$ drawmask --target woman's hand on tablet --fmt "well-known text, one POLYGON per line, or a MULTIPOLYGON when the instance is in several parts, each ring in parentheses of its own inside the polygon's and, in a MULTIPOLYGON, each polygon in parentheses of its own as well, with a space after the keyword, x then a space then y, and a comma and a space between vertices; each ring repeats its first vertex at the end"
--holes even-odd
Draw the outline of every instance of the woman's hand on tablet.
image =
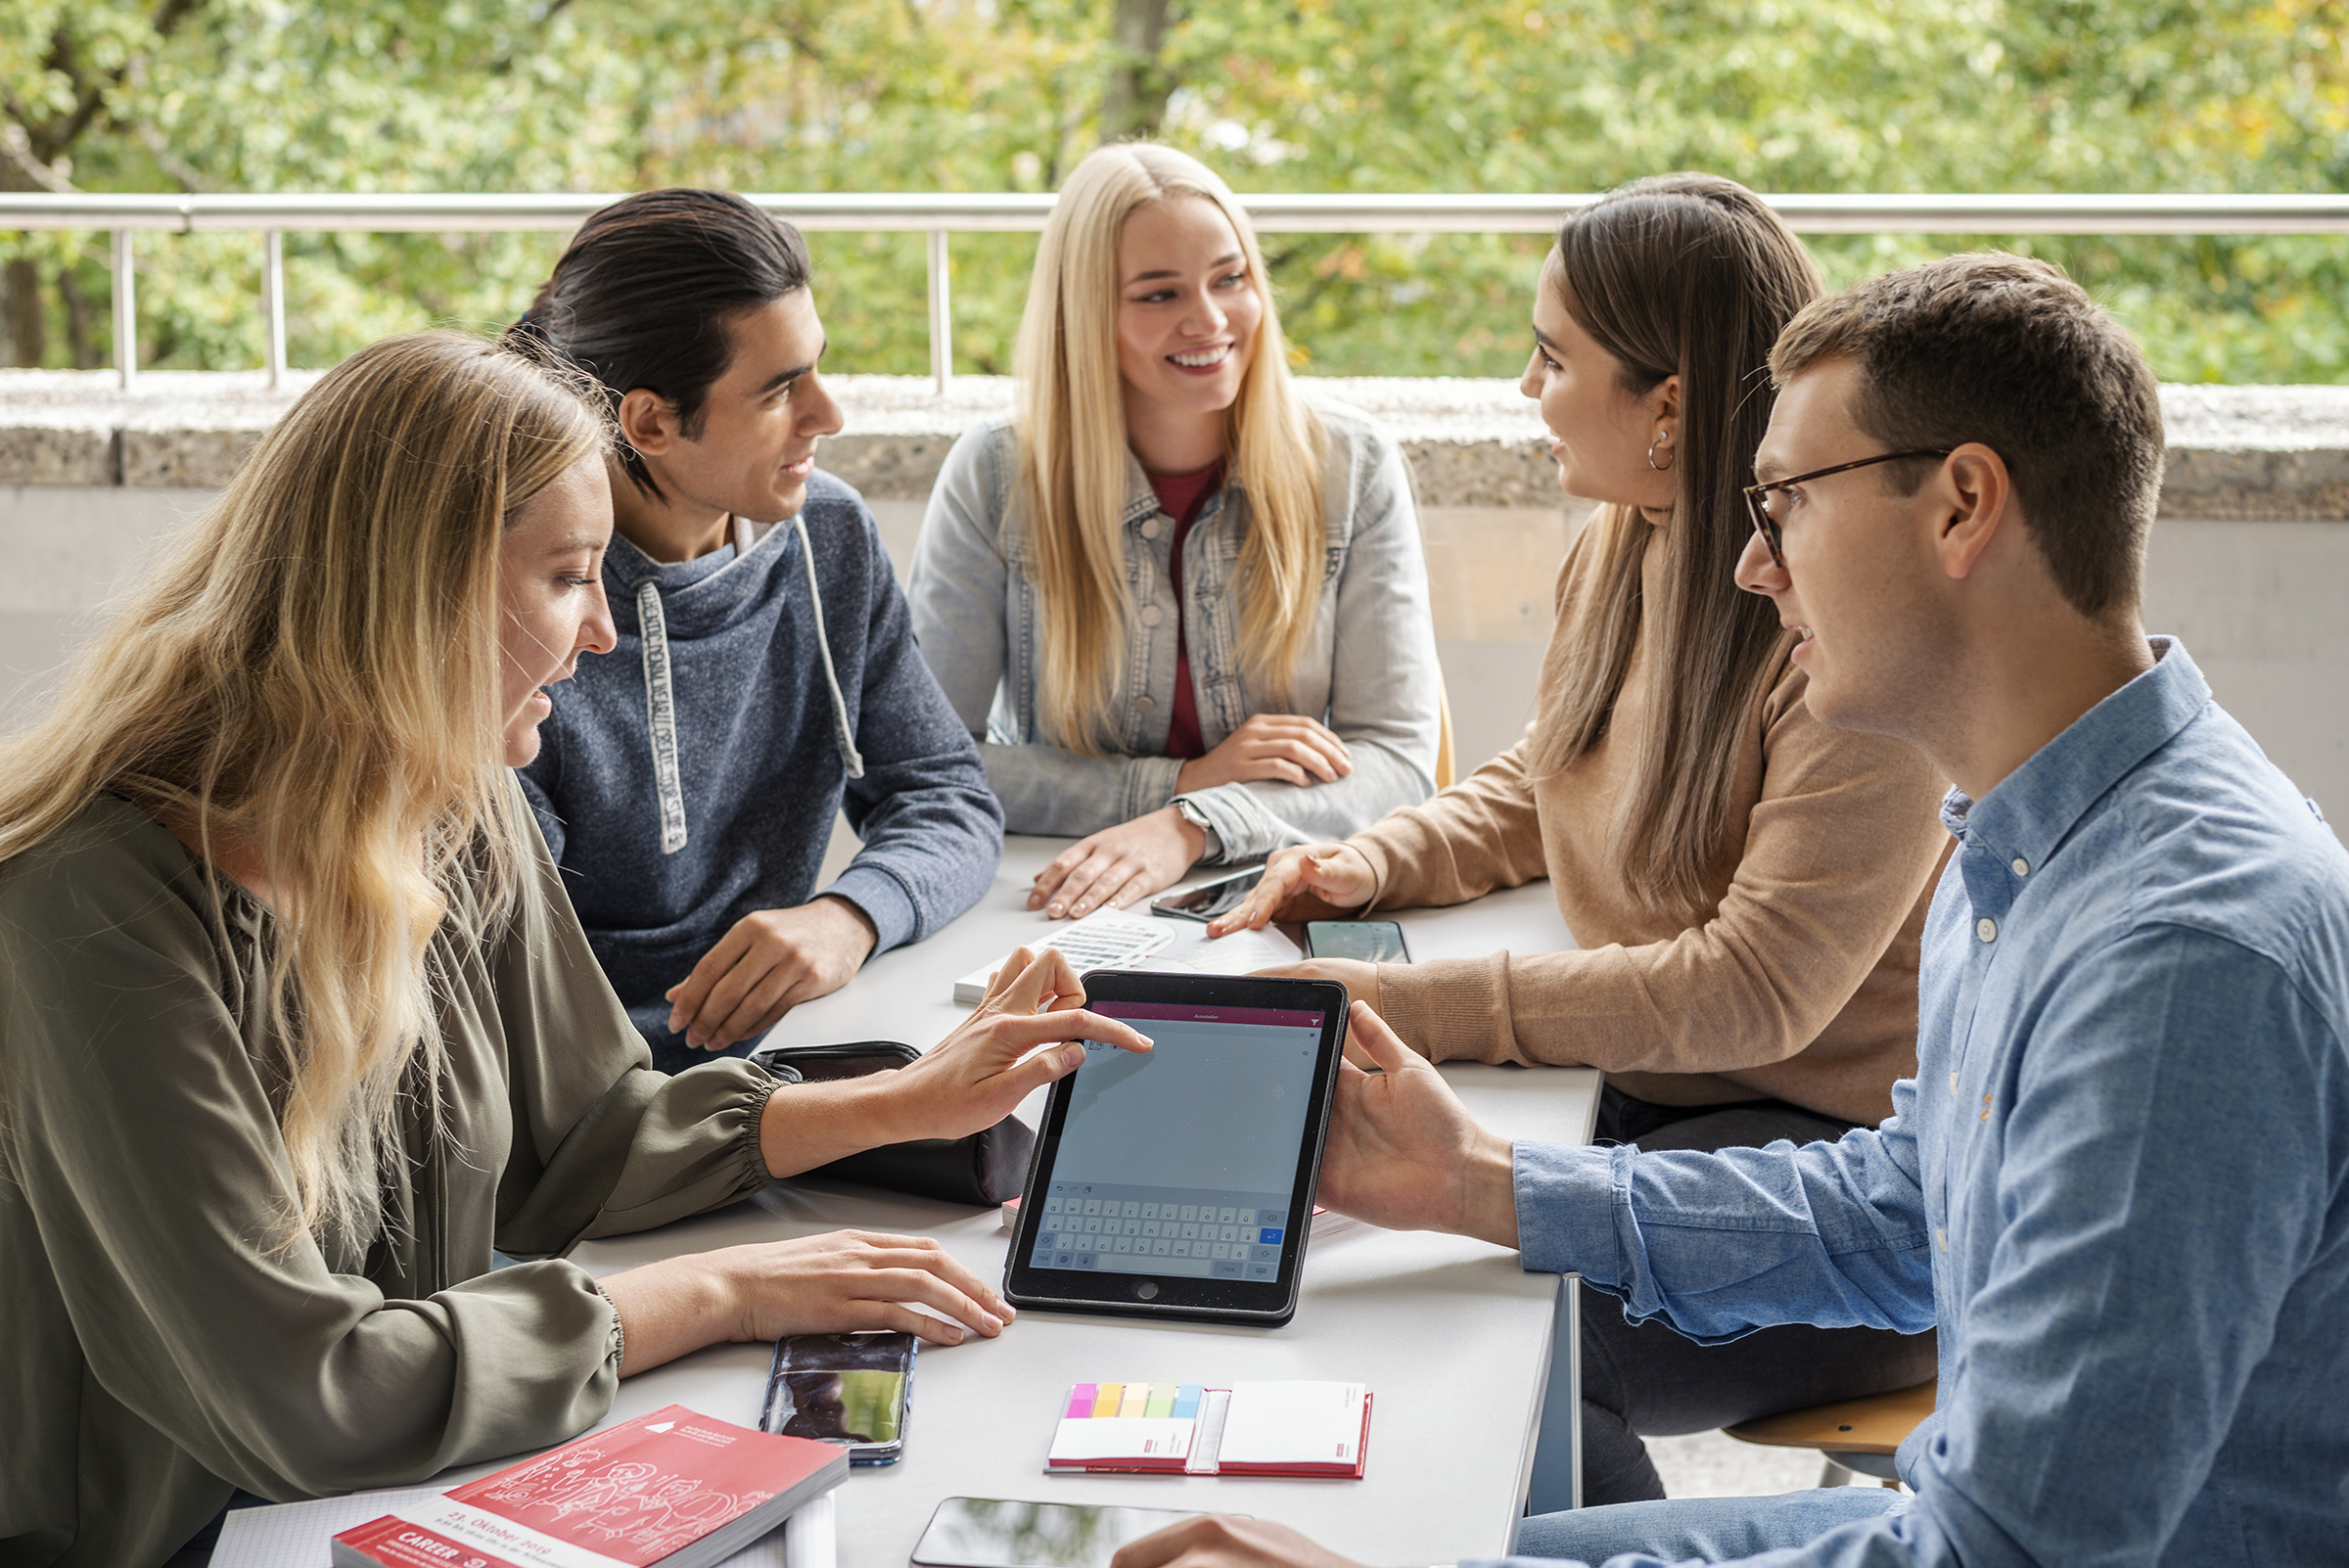
POLYGON ((1110 1568, 1358 1568, 1357 1564, 1330 1551, 1287 1526, 1242 1517, 1200 1514, 1126 1545, 1112 1556, 1110 1568))
POLYGON ((1261 929, 1275 920, 1304 920, 1339 915, 1366 904, 1375 891, 1375 872, 1361 852, 1343 842, 1278 850, 1268 860, 1261 879, 1240 905, 1208 923, 1210 939, 1243 929, 1261 929))
POLYGON ((1386 1228, 1437 1230, 1471 1235, 1512 1248, 1518 1245, 1511 1143, 1478 1125, 1430 1063, 1407 1047, 1371 1008, 1357 1001, 1349 1014, 1349 1054, 1358 1047, 1382 1070, 1374 1075, 1341 1063, 1318 1194, 1322 1204, 1386 1228))
POLYGON ((1179 881, 1206 850, 1206 833, 1171 806, 1083 838, 1054 858, 1035 876, 1027 901, 1029 909, 1043 909, 1049 918, 1079 918, 1106 906, 1126 907, 1179 881))
POLYGON ((994 1125, 1031 1093, 1075 1070, 1084 1058, 1086 1040, 1142 1053, 1153 1043, 1128 1024, 1082 1009, 1085 992, 1065 955, 1053 948, 1036 955, 1018 947, 995 974, 981 1004, 936 1047, 900 1070, 860 1080, 882 1085, 892 1101, 887 1119, 896 1130, 885 1141, 962 1136, 994 1125))
POLYGON ((993 1338, 1016 1314, 997 1292, 931 1238, 846 1230, 678 1257, 607 1277, 598 1283, 622 1319, 624 1344, 621 1375, 631 1375, 714 1342, 770 1340, 793 1334, 892 1330, 911 1333, 936 1345, 956 1345, 973 1333, 993 1338))
POLYGON ((1302 785, 1333 781, 1352 772, 1351 753, 1341 738, 1321 722, 1305 715, 1261 714, 1252 715, 1207 754, 1184 761, 1177 772, 1176 793, 1186 793, 1233 782, 1268 781, 1302 785))

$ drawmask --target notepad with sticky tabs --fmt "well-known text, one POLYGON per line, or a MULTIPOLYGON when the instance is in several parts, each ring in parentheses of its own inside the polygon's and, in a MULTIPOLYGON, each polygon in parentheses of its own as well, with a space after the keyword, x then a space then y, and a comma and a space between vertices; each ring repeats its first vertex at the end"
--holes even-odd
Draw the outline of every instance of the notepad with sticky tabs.
POLYGON ((1225 1390, 1197 1384, 1133 1382, 1080 1383, 1071 1388, 1047 1457, 1046 1471, 1069 1473, 1126 1473, 1140 1472, 1362 1477, 1372 1396, 1362 1384, 1313 1381, 1235 1382, 1225 1390))

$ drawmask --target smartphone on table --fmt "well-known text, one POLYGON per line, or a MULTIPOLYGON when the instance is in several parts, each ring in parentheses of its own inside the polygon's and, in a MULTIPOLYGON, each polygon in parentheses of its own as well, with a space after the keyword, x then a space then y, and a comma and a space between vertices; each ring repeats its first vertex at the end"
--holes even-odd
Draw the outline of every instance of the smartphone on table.
POLYGON ((1196 1515, 1191 1511, 952 1497, 941 1500, 910 1560, 924 1568, 1105 1568, 1121 1545, 1196 1515))
POLYGON ((1306 950, 1310 956, 1357 959, 1368 962, 1411 962, 1402 928, 1396 921, 1314 921, 1306 923, 1306 950))
POLYGON ((1262 879, 1265 867, 1258 864, 1169 891, 1151 899, 1148 906, 1152 914, 1207 922, 1239 906, 1262 879))
POLYGON ((917 1340, 908 1333, 876 1332, 849 1334, 789 1336, 777 1342, 760 1420, 762 1431, 839 1444, 849 1449, 852 1466, 886 1465, 900 1458, 910 1407, 910 1389, 917 1340))

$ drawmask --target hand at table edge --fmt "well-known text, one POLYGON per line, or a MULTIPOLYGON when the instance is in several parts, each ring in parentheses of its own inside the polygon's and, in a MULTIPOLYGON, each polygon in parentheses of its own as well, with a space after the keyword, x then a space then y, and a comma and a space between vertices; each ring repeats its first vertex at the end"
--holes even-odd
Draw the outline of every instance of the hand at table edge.
POLYGON ((849 1229, 674 1257, 604 1277, 596 1283, 620 1316, 623 1339, 620 1375, 626 1378, 714 1343, 773 1340, 796 1333, 906 1332, 937 1345, 958 1345, 972 1333, 994 1338, 1017 1314, 1001 1296, 933 1238, 849 1229))

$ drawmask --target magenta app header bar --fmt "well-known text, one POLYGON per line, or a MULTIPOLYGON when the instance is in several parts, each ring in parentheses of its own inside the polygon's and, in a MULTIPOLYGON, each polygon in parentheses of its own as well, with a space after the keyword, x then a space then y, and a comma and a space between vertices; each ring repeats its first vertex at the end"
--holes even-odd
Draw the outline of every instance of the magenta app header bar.
POLYGON ((1316 1011, 1220 1006, 1193 1006, 1106 1000, 1088 1004, 1088 1009, 1104 1016, 1129 1020, 1155 1020, 1319 1029, 1324 1016, 1316 1011))

